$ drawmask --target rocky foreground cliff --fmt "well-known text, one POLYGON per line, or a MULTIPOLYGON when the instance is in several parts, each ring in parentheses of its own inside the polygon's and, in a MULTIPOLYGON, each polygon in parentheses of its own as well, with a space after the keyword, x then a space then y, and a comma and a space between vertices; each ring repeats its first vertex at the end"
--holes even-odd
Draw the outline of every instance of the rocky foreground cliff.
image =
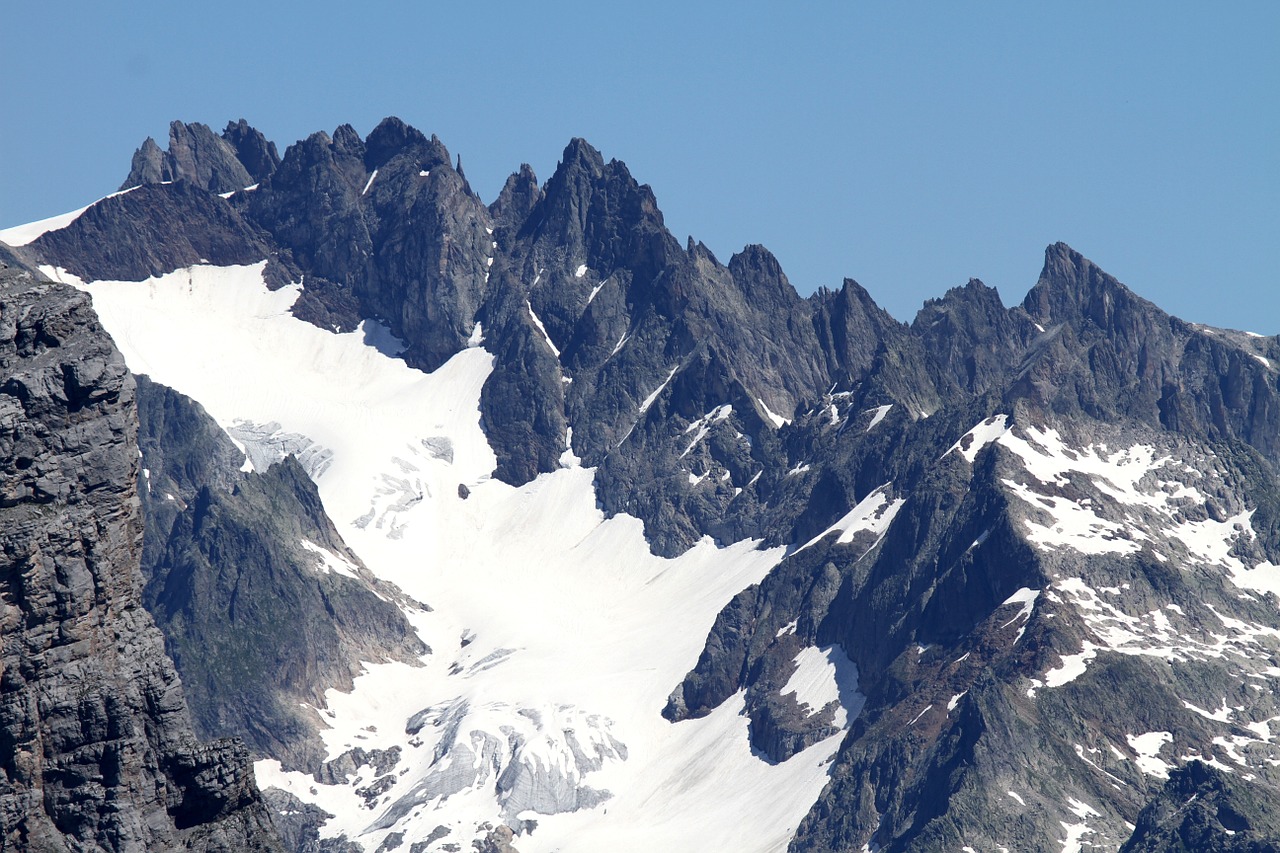
POLYGON ((194 738, 181 685, 164 651, 163 639, 141 602, 142 527, 137 486, 139 460, 134 380, 82 294, 12 265, 0 265, 0 634, 0 849, 20 851, 272 851, 280 849, 257 789, 245 748, 233 739, 201 744, 194 738))

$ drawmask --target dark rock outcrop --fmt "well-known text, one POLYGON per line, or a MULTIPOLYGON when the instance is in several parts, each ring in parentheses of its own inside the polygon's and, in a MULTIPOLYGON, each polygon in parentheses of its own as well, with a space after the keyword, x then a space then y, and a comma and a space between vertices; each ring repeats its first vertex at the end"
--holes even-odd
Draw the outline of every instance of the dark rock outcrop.
POLYGON ((81 293, 6 268, 0 271, 0 517, 2 659, 0 689, 0 847, 32 851, 257 850, 279 850, 242 744, 229 740, 200 745, 193 735, 180 683, 163 650, 163 638, 141 605, 139 562, 142 532, 136 487, 138 468, 133 380, 81 293))
POLYGON ((84 280, 120 280, 139 281, 197 264, 231 265, 250 264, 269 259, 268 276, 274 285, 284 284, 293 277, 278 261, 278 255, 262 231, 246 221, 228 202, 185 181, 169 185, 149 185, 105 199, 90 208, 67 227, 44 234, 30 244, 29 251, 39 257, 55 259, 56 264, 84 280))
POLYGON ((1140 814, 1133 835, 1120 849, 1120 853, 1274 853, 1280 850, 1280 805, 1273 791, 1253 786, 1201 761, 1193 761, 1171 773, 1165 786, 1140 814))

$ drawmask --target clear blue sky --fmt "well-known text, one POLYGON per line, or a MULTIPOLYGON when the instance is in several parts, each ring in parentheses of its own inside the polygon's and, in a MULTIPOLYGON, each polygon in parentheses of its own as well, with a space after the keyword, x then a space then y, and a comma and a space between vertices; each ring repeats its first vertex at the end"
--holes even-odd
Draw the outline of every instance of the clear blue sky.
POLYGON ((975 276, 998 288, 1009 305, 1034 285, 1045 244, 1064 239, 1143 295, 1185 319, 1275 334, 1280 326, 1280 3, 1090 2, 1073 3, 653 2, 616 7, 606 3, 409 2, 27 3, 3 0, 4 46, 0 53, 0 228, 72 209, 118 188, 136 146, 150 134, 164 146, 171 118, 213 125, 244 117, 284 148, 310 132, 349 123, 365 134, 385 115, 396 114, 460 152, 473 188, 488 202, 522 161, 546 180, 570 137, 582 136, 652 186, 672 231, 704 241, 723 261, 747 242, 769 246, 802 294, 852 276, 898 319, 911 319, 921 302, 975 276))

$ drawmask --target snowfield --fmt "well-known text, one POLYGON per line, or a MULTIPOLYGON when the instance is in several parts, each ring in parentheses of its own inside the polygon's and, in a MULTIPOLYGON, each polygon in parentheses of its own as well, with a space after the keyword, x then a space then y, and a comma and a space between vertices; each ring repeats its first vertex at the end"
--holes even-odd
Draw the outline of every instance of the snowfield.
MULTIPOLYGON (((321 830, 326 837, 342 833, 375 851, 390 832, 402 832, 406 848, 444 826, 462 850, 502 821, 525 831, 516 844, 523 853, 607 849, 780 851, 824 786, 841 734, 774 766, 751 754, 741 694, 704 718, 671 725, 659 716, 669 694, 696 661, 717 612, 740 590, 761 580, 785 553, 744 541, 721 549, 706 539, 675 560, 652 556, 635 517, 604 518, 596 506, 592 472, 567 454, 564 468, 516 489, 490 478, 496 460, 479 425, 478 394, 493 365, 481 338, 429 375, 392 356, 386 330, 369 323, 352 333, 332 334, 295 319, 288 311, 302 287, 267 290, 260 265, 221 268, 200 265, 143 282, 78 282, 58 269, 45 272, 86 289, 131 368, 198 400, 247 451, 246 469, 301 446, 308 453, 324 505, 349 545, 375 573, 434 609, 409 615, 431 652, 420 669, 397 663, 369 664, 351 693, 328 692, 326 709, 315 709, 331 759, 353 748, 401 751, 391 770, 365 766, 344 785, 323 785, 268 758, 255 765, 260 785, 280 787, 336 816, 321 830)), ((843 699, 845 725, 857 714, 856 669, 838 649, 807 651, 795 690, 809 704, 843 699)), ((878 490, 836 528, 883 531, 900 504, 878 490)), ((350 572, 343 562, 318 554, 323 570, 350 572)))

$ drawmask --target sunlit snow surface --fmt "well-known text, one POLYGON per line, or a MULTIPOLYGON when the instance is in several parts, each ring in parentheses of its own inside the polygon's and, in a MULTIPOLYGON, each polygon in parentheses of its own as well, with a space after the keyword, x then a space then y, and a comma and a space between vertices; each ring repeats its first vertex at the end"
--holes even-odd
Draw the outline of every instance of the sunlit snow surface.
MULTIPOLYGON (((520 850, 693 849, 780 850, 824 785, 839 734, 773 766, 751 755, 741 694, 705 718, 672 725, 658 715, 669 693, 696 661, 714 616, 736 592, 762 579, 784 554, 745 542, 721 549, 705 540, 675 560, 650 555, 638 520, 622 515, 606 521, 596 507, 592 470, 571 466, 516 489, 489 478, 496 461, 479 426, 478 399, 493 360, 481 347, 467 348, 428 376, 370 345, 372 328, 334 335, 297 320, 287 312, 301 288, 267 291, 258 266, 196 267, 140 283, 102 282, 83 285, 132 368, 198 400, 225 429, 269 424, 278 434, 303 437, 329 454, 316 479, 327 510, 346 540, 374 572, 435 609, 411 617, 432 652, 421 669, 398 664, 370 664, 350 695, 329 691, 323 736, 332 758, 352 747, 403 750, 389 789, 369 806, 355 790, 375 780, 369 765, 346 785, 328 786, 267 760, 256 765, 260 784, 280 786, 338 816, 322 830, 327 837, 343 832, 373 851, 390 831, 403 831, 406 847, 444 824, 450 841, 469 850, 479 824, 536 819, 537 828, 516 843, 520 850)), ((327 570, 346 568, 320 555, 327 570)))

